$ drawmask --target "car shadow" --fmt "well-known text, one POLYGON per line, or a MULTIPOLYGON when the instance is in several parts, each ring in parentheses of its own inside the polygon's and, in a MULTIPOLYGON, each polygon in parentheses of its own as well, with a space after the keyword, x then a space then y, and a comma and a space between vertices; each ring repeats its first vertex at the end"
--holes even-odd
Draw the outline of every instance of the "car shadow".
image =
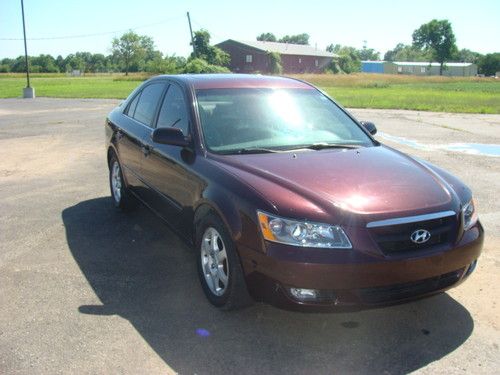
POLYGON ((101 315, 118 315, 130 321, 137 331, 172 370, 182 373, 373 373, 404 374, 418 369, 447 355, 466 341, 473 331, 473 321, 469 313, 462 305, 446 294, 407 304, 359 312, 322 314, 290 312, 259 303, 242 311, 222 312, 211 306, 204 297, 196 273, 195 254, 153 214, 141 207, 127 215, 116 211, 108 197, 102 197, 81 202, 62 211, 68 244, 74 258, 102 304, 80 306, 79 311, 84 314, 101 315))

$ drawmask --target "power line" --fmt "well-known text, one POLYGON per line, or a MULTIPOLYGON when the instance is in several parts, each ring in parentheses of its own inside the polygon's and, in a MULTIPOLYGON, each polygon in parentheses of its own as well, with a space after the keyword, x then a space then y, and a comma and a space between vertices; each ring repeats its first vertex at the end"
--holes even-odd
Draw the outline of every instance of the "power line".
MULTIPOLYGON (((71 39, 84 38, 98 36, 108 35, 126 31, 140 29, 154 26, 172 21, 177 19, 184 18, 184 16, 176 16, 157 22, 119 30, 102 32, 100 33, 83 34, 75 35, 63 36, 41 37, 29 38, 26 40, 33 40, 31 41, 42 40, 52 40, 71 39)), ((4 40, 19 41, 24 39, 22 38, 0 38, 0 40, 4 40)))
MULTIPOLYGON (((198 22, 193 18, 191 16, 191 19, 192 23, 199 27, 200 29, 204 29, 207 30, 209 29, 205 27, 198 22)), ((223 39, 227 39, 227 37, 224 37, 220 35, 216 34, 211 31, 209 31, 211 37, 215 37, 215 38, 223 40, 223 39)))

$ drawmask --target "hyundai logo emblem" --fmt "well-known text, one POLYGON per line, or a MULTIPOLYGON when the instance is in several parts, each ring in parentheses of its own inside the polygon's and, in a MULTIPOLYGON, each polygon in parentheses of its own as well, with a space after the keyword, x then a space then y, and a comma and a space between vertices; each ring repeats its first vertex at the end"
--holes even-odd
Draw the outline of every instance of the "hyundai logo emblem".
POLYGON ((413 232, 410 237, 411 241, 417 244, 422 244, 426 242, 430 239, 431 235, 430 232, 424 229, 418 229, 413 232))

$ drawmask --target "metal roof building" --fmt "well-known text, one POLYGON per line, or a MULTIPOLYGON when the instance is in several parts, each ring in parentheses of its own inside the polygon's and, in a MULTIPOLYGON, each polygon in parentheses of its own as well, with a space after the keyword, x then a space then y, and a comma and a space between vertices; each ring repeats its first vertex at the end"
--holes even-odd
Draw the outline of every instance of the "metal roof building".
POLYGON ((284 73, 315 73, 322 72, 331 62, 336 55, 332 53, 318 49, 312 46, 273 42, 261 41, 243 41, 230 39, 216 45, 218 47, 227 52, 231 57, 230 69, 234 72, 248 73, 253 72, 270 73, 270 68, 269 53, 274 52, 281 55, 281 62, 284 73))
MULTIPOLYGON (((431 75, 440 75, 440 64, 436 62, 400 62, 378 61, 362 61, 362 72, 371 73, 399 74, 418 75, 426 76, 431 75)), ((443 71, 443 76, 473 76, 477 75, 477 65, 472 63, 462 63, 448 62, 444 64, 443 71)))

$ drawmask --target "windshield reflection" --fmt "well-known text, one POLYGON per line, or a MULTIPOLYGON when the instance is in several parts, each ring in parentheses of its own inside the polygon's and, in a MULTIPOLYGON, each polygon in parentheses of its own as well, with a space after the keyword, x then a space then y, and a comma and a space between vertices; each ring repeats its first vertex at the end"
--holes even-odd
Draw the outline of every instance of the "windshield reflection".
POLYGON ((208 89, 196 91, 204 141, 210 151, 220 153, 238 153, 239 149, 248 152, 252 149, 282 150, 304 148, 317 144, 355 146, 369 146, 373 144, 371 140, 359 126, 326 96, 313 89, 263 89, 259 88, 247 89, 208 89))

